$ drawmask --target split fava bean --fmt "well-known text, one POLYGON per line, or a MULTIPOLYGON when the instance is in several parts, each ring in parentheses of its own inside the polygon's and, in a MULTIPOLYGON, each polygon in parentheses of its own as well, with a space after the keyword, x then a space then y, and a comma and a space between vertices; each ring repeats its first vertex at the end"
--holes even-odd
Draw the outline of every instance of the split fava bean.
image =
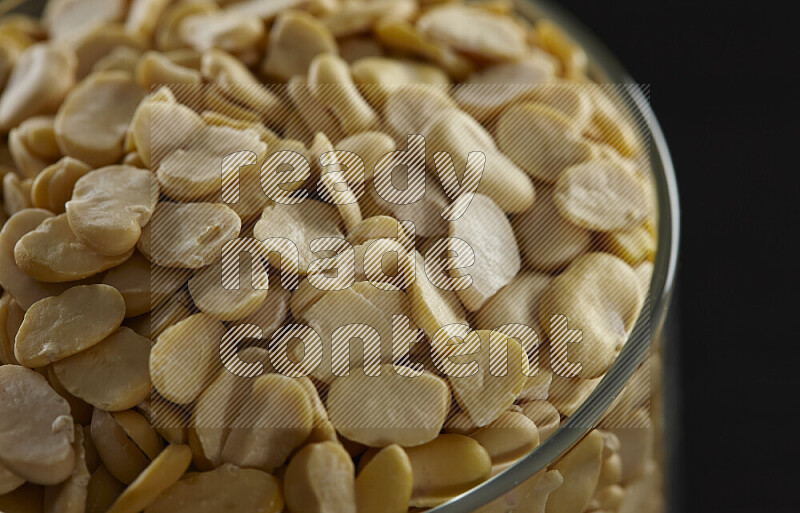
POLYGON ((233 210, 223 204, 201 203, 168 203, 162 202, 157 205, 150 222, 143 230, 137 246, 142 253, 154 263, 166 267, 174 267, 196 269, 212 263, 217 258, 224 243, 239 236, 241 228, 241 219, 233 210))
POLYGON ((360 471, 355 481, 356 509, 359 513, 402 513, 407 511, 411 497, 413 482, 411 463, 405 451, 399 445, 389 445, 378 452, 360 471))
MULTIPOLYGON (((431 373, 413 377, 401 374, 393 365, 382 365, 380 369, 380 376, 369 376, 361 369, 354 369, 349 376, 334 380, 328 393, 327 405, 331 420, 336 429, 349 439, 373 447, 379 447, 395 444, 406 447, 419 445, 433 440, 441 430, 450 405, 450 393, 445 381, 431 373)), ((410 371, 401 367, 400 371, 410 371)))
POLYGON ((0 441, 0 465, 29 482, 48 485, 60 483, 69 477, 75 467, 76 455, 72 445, 74 440, 74 426, 68 403, 51 388, 44 377, 33 371, 17 365, 2 365, 0 369, 0 441))
POLYGON ((16 336, 15 355, 22 364, 32 367, 41 367, 60 360, 85 350, 98 343, 117 329, 120 325, 124 316, 124 302, 120 294, 112 287, 105 285, 87 285, 70 288, 60 295, 46 298, 34 303, 28 310, 16 336))
POLYGON ((284 503, 279 480, 267 473, 259 470, 240 468, 230 464, 225 464, 211 471, 195 473, 180 480, 169 487, 153 502, 145 508, 145 513, 215 513, 227 509, 243 513, 279 513, 283 508, 284 503))
POLYGON ((62 385, 72 394, 97 407, 107 411, 125 410, 136 405, 150 393, 149 364, 150 340, 140 336, 128 328, 122 327, 99 343, 86 350, 57 362, 53 365, 54 371, 62 385))
POLYGON ((411 464, 413 480, 412 493, 410 505, 423 508, 436 506, 488 479, 491 472, 491 459, 487 451, 474 439, 456 434, 442 434, 432 441, 422 445, 406 449, 411 464))
POLYGON ((340 445, 333 442, 323 442, 308 445, 302 449, 291 459, 284 475, 284 491, 287 508, 292 513, 356 513, 356 507, 354 466, 349 454, 340 445))
POLYGON ((159 335, 150 353, 150 373, 153 384, 160 394, 169 400, 178 404, 185 404, 194 401, 203 389, 207 386, 221 366, 219 355, 220 341, 225 332, 225 327, 221 322, 206 314, 195 314, 169 327, 159 335))
POLYGON ((77 238, 99 253, 110 256, 129 253, 140 238, 141 230, 149 221, 158 199, 158 187, 150 171, 127 166, 110 166, 87 173, 75 183, 71 200, 65 206, 70 227, 77 238))
POLYGON ((59 147, 64 154, 81 160, 92 166, 97 167, 114 163, 122 156, 122 143, 129 123, 138 105, 146 93, 134 81, 128 73, 117 71, 108 71, 93 74, 83 81, 69 94, 60 108, 55 120, 55 132, 59 147))
POLYGON ((30 276, 41 281, 52 282, 64 282, 77 280, 93 276, 103 271, 120 264, 131 255, 133 248, 114 256, 102 255, 79 240, 72 231, 66 213, 45 219, 37 228, 26 234, 18 241, 14 249, 14 257, 17 265, 30 276))

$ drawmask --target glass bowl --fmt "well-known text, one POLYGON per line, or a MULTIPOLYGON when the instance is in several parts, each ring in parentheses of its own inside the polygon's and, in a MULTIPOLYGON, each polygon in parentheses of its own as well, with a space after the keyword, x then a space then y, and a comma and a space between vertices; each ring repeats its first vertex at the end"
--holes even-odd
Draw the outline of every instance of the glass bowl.
MULTIPOLYGON (((657 231, 657 248, 649 294, 642 311, 649 314, 640 316, 626 344, 615 362, 598 385, 572 416, 562 423, 558 429, 531 452, 503 471, 465 493, 429 510, 430 513, 469 513, 502 496, 556 461, 593 429, 654 346, 663 329, 674 283, 679 239, 679 215, 678 196, 674 170, 666 140, 648 103, 647 88, 639 86, 606 47, 585 27, 560 7, 549 1, 541 0, 512 0, 519 15, 532 21, 542 18, 551 20, 564 29, 567 35, 585 50, 589 58, 589 77, 599 83, 616 84, 623 103, 632 110, 631 114, 645 120, 650 140, 650 161, 658 208, 657 231)), ((0 0, 0 15, 10 12, 40 15, 46 0, 0 0)))

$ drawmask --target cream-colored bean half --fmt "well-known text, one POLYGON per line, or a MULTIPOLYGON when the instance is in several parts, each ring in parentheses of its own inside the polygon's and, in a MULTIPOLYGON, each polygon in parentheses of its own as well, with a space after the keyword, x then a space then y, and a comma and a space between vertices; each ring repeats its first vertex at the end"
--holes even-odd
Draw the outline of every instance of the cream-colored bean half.
POLYGON ((73 281, 93 276, 103 271, 118 265, 127 259, 132 253, 133 249, 114 256, 102 255, 79 240, 70 227, 66 213, 45 219, 37 228, 21 237, 14 247, 14 256, 17 266, 32 277, 41 281, 54 282, 62 282, 73 281))
POLYGON ((56 214, 65 212, 65 205, 71 199, 73 190, 76 182, 92 169, 86 164, 70 157, 65 157, 52 165, 55 169, 49 181, 47 188, 49 209, 56 214))
POLYGON ((130 258, 118 266, 108 271, 104 276, 103 283, 117 289, 123 297, 126 307, 126 318, 142 315, 161 305, 181 287, 183 286, 191 275, 191 271, 187 269, 165 268, 151 263, 139 253, 135 252, 130 258))
POLYGON ((401 145, 406 142, 407 134, 423 134, 431 119, 441 111, 458 108, 457 103, 449 96, 448 87, 422 84, 407 84, 389 91, 383 107, 383 115, 391 134, 401 145))
POLYGON ((233 465, 225 464, 210 472, 193 473, 169 487, 145 509, 145 513, 217 513, 227 510, 239 513, 280 513, 284 504, 278 479, 262 471, 254 469, 241 469, 233 465))
POLYGON ((332 442, 324 442, 308 445, 299 451, 292 459, 286 469, 284 476, 284 491, 287 509, 291 513, 355 513, 356 509, 354 465, 349 455, 340 444, 332 442))
POLYGON ((413 377, 399 374, 392 365, 381 365, 380 376, 368 376, 363 369, 351 369, 350 375, 336 378, 331 385, 327 399, 328 412, 337 431, 349 439, 373 447, 383 447, 393 444, 408 447, 419 445, 434 440, 441 430, 450 407, 450 391, 446 382, 433 374, 427 373, 413 377))
MULTIPOLYGON (((45 159, 33 153, 20 131, 19 127, 11 130, 8 137, 8 146, 19 174, 27 179, 32 179, 52 161, 49 159, 45 159)), ((26 120, 21 127, 29 120, 26 120)))
POLYGON ((132 0, 128 14, 125 23, 125 31, 140 39, 147 41, 151 41, 155 32, 156 26, 164 11, 169 4, 169 0, 132 0))
POLYGON ((520 458, 535 448, 540 443, 538 429, 534 422, 520 412, 506 411, 491 423, 470 434, 470 438, 477 440, 488 452, 495 467, 501 467, 520 458))
POLYGON ((621 165, 610 160, 595 160, 567 168, 561 175, 554 190, 554 201, 561 215, 576 225, 587 229, 606 232, 611 231, 632 229, 643 222, 652 209, 645 183, 637 176, 621 165))
MULTIPOLYGON (((260 141, 258 133, 250 129, 240 130, 225 126, 205 126, 199 131, 181 148, 174 151, 161 160, 156 174, 163 191, 169 197, 183 201, 195 200, 220 192, 222 187, 221 170, 224 157, 237 152, 250 151, 261 157, 267 152, 266 144, 260 141)), ((249 154, 230 163, 235 167, 250 160, 249 154)), ((159 137, 158 133, 152 137, 159 137)), ((252 183, 248 186, 253 187, 252 183)))
POLYGON ((176 102, 173 94, 168 88, 162 88, 146 97, 139 105, 130 124, 129 139, 141 158, 142 162, 150 169, 156 169, 161 160, 193 138, 204 129, 205 125, 201 117, 194 111, 185 105, 176 102))
POLYGON ((374 107, 379 108, 385 103, 386 98, 390 92, 407 84, 432 84, 444 86, 450 83, 447 74, 438 67, 413 61, 382 57, 365 57, 352 63, 351 68, 354 82, 358 85, 363 94, 374 107))
POLYGON ((424 259, 420 254, 415 252, 416 278, 409 290, 409 295, 412 311, 412 319, 431 339, 441 327, 451 324, 466 324, 466 314, 455 292, 444 290, 434 285, 427 277, 424 266, 424 259))
POLYGON ((71 91, 60 108, 56 117, 55 132, 59 147, 64 154, 81 160, 94 167, 99 167, 117 162, 122 155, 122 145, 127 129, 136 109, 146 92, 138 86, 128 73, 120 71, 108 71, 92 74, 71 91))
MULTIPOLYGON (((380 339, 380 346, 377 350, 380 364, 390 363, 392 358, 391 338, 393 314, 404 314, 403 296, 392 306, 384 308, 360 292, 355 286, 338 291, 327 292, 304 310, 300 319, 317 333, 322 341, 322 349, 321 362, 317 368, 312 371, 311 376, 326 383, 330 383, 337 377, 334 373, 332 357, 332 334, 340 327, 353 324, 361 324, 375 329, 380 339), (341 306, 347 304, 347 309, 341 306)), ((349 352, 349 358, 346 362, 351 374, 358 368, 362 367, 366 344, 357 343, 349 352)), ((403 291, 377 291, 382 295, 404 295, 403 291)), ((342 373, 345 369, 337 368, 336 371, 342 373)), ((374 345, 370 344, 369 348, 375 351, 374 345)), ((368 283, 367 287, 374 287, 368 283)))
POLYGON ((71 229, 78 239, 99 253, 113 256, 129 252, 138 242, 142 229, 149 221, 158 200, 159 190, 158 185, 150 171, 127 166, 108 166, 88 173, 79 179, 75 184, 71 201, 66 203, 66 213, 71 229))
POLYGON ((46 487, 44 493, 44 513, 85 513, 88 486, 91 476, 88 468, 84 440, 84 431, 80 425, 76 424, 74 429, 75 435, 73 446, 76 456, 75 466, 71 475, 63 482, 57 485, 46 487))
POLYGON ((311 61, 320 53, 337 53, 337 43, 330 31, 321 21, 305 12, 292 10, 284 10, 278 14, 270 33, 266 56, 262 68, 263 72, 281 80, 286 80, 296 75, 307 75, 311 61))
MULTIPOLYGON (((136 82, 143 90, 147 91, 151 90, 154 86, 162 84, 196 84, 198 85, 202 83, 202 77, 199 71, 175 63, 163 54, 153 51, 148 51, 138 59, 135 71, 135 78, 136 82)), ((178 87, 181 92, 185 92, 182 88, 178 87)), ((186 90, 192 89, 187 87, 186 90)))
POLYGON ((134 56, 136 60, 144 49, 144 43, 125 31, 124 27, 117 23, 97 25, 83 34, 71 44, 74 49, 78 61, 76 75, 78 81, 84 78, 94 71, 102 71, 102 68, 119 56, 124 55, 126 59, 134 56))
POLYGON ((239 270, 239 288, 232 290, 227 289, 222 286, 222 263, 219 261, 211 265, 195 271, 193 276, 188 282, 188 289, 194 303, 200 311, 224 321, 232 321, 241 319, 255 312, 265 302, 269 290, 252 287, 251 266, 262 264, 250 262, 246 265, 242 265, 239 270))
POLYGON ((552 189, 539 188, 536 202, 531 209, 513 217, 512 224, 525 262, 536 270, 551 271, 558 270, 589 250, 592 244, 592 235, 590 231, 575 225, 562 216, 555 204, 552 189))
POLYGON ((582 136, 576 124, 557 109, 541 103, 528 102, 508 108, 499 118, 496 135, 499 148, 516 164, 534 178, 550 183, 556 182, 567 167, 590 159, 594 153, 591 143, 582 136))
POLYGON ((405 513, 408 509, 412 491, 413 481, 412 470, 409 457, 399 445, 390 445, 379 451, 360 471, 355 481, 356 509, 357 513, 405 513))
MULTIPOLYGON (((533 329, 538 337, 539 348, 536 352, 540 355, 539 362, 543 362, 542 354, 546 336, 539 323, 539 306, 542 295, 552 279, 549 275, 528 271, 524 271, 515 276, 509 284, 502 288, 494 295, 475 314, 475 325, 477 329, 486 330, 493 330, 507 324, 521 324, 533 329)), ((526 347, 528 354, 536 348, 526 347)), ((511 336, 510 332, 506 333, 511 336)))
MULTIPOLYGON (((634 271, 620 259, 605 253, 589 253, 573 261, 567 269, 550 283, 541 300, 540 309, 540 320, 553 344, 553 328, 550 317, 557 315, 565 316, 568 322, 567 329, 582 330, 582 342, 566 344, 566 360, 573 363, 580 363, 582 367, 579 376, 586 379, 599 377, 608 369, 626 341, 642 307, 642 298, 637 277, 634 271)), ((554 373, 560 373, 563 362, 552 361, 554 373)))
POLYGON ((515 236, 510 223, 503 212, 492 199, 481 194, 476 194, 464 214, 450 225, 450 236, 463 240, 472 248, 475 258, 475 264, 460 271, 469 274, 472 278, 472 283, 468 288, 456 291, 464 306, 470 311, 476 311, 501 288, 511 282, 520 269, 521 261, 515 236))
POLYGON ((5 213, 11 216, 19 212, 32 206, 31 195, 31 191, 33 183, 33 179, 21 179, 15 172, 10 172, 3 177, 2 184, 3 201, 5 213))
POLYGON ((206 314, 193 315, 165 329, 157 338, 150 354, 150 372, 153 385, 163 397, 177 404, 187 404, 195 400, 202 391, 211 381, 221 367, 220 350, 220 341, 226 330, 221 322, 206 314))
POLYGON ((442 434, 428 444, 406 449, 412 468, 413 484, 410 506, 424 508, 436 506, 474 487, 490 477, 491 469, 491 459, 488 453, 476 440, 457 434, 442 434))
POLYGON ((276 237, 281 237, 287 239, 295 244, 299 252, 300 262, 300 269, 294 269, 287 259, 281 259, 281 269, 287 271, 305 274, 309 263, 316 258, 310 249, 309 245, 312 240, 323 237, 338 238, 344 238, 344 234, 341 229, 341 217, 334 207, 321 201, 305 199, 302 203, 294 205, 273 204, 265 208, 260 219, 254 227, 254 237, 261 240, 276 237))
POLYGON ((129 328, 121 327, 114 333, 99 343, 86 350, 57 362, 52 366, 61 384, 73 395, 98 408, 108 411, 117 411, 131 408, 147 397, 150 392, 149 366, 150 340, 140 336, 129 328))
POLYGON ((0 98, 0 131, 7 131, 16 126, 26 119, 36 115, 54 113, 74 84, 77 60, 73 52, 64 46, 51 43, 37 43, 24 50, 19 57, 0 98))
MULTIPOLYGON (((443 238, 447 236, 449 223, 442 218, 440 212, 451 202, 433 173, 425 173, 425 193, 418 201, 408 204, 399 204, 394 201, 386 200, 378 194, 374 186, 367 184, 365 194, 361 197, 360 204, 365 216, 387 215, 402 220, 409 221, 414 224, 416 236, 435 238, 443 238)), ((408 174, 403 167, 398 166, 393 169, 390 175, 394 186, 404 189, 408 187, 408 174)))
POLYGON ((564 481, 562 485, 551 493, 546 508, 546 513, 581 513, 585 510, 594 494, 600 472, 603 448, 603 436, 596 430, 591 432, 556 463, 553 468, 562 474, 564 481))
POLYGON ((222 204, 204 203, 187 203, 183 204, 160 202, 156 207, 150 222, 143 230, 137 248, 154 263, 166 267, 175 267, 195 269, 211 264, 220 257, 222 247, 228 241, 238 237, 241 229, 241 220, 235 211, 222 204))
POLYGON ((124 318, 124 302, 120 294, 113 287, 99 284, 72 287, 60 295, 46 298, 35 303, 26 311, 24 319, 16 336, 15 347, 15 355, 22 364, 31 367, 41 367, 60 360, 85 350, 98 343, 117 329, 124 318))
POLYGON ((431 349, 435 358, 448 358, 453 363, 463 363, 475 361, 478 367, 477 372, 469 376, 448 376, 456 399, 461 408, 468 413, 478 427, 486 426, 495 420, 503 412, 507 410, 519 396, 528 378, 529 368, 528 358, 518 341, 501 335, 490 338, 490 331, 476 331, 462 344, 441 346, 444 339, 431 349), (500 355, 500 361, 504 361, 502 355, 507 354, 507 366, 505 375, 496 376, 492 374, 490 364, 490 352, 496 352, 500 355), (462 352, 461 356, 452 356, 456 352, 462 352))
POLYGON ((453 90, 453 97, 464 110, 481 121, 489 121, 509 105, 534 95, 537 89, 554 81, 558 65, 552 56, 541 51, 534 51, 519 61, 497 64, 475 73, 453 90))
POLYGON ((271 471, 284 464, 292 451, 303 443, 311 432, 313 425, 313 417, 310 399, 304 389, 291 378, 277 374, 267 374, 254 379, 251 394, 245 406, 233 420, 230 431, 226 439, 222 453, 222 461, 245 467, 253 467, 271 471))
POLYGON ((208 14, 194 14, 184 17, 178 28, 181 39, 200 52, 213 48, 218 48, 228 52, 236 54, 251 51, 263 40, 265 30, 262 21, 240 13, 222 11, 208 14))
MULTIPOLYGON (((477 191, 491 198, 506 213, 523 212, 533 205, 535 197, 535 189, 529 177, 507 157, 498 151, 490 134, 481 124, 468 114, 455 108, 436 112, 422 133, 426 136, 426 153, 432 156, 439 152, 447 152, 452 160, 459 181, 463 181, 469 152, 481 152, 485 157, 485 164, 477 191)), ((430 158, 428 163, 438 170, 439 166, 430 158)))
POLYGON ((522 413, 532 420, 536 425, 542 442, 558 429, 561 419, 558 411, 550 402, 543 400, 536 400, 522 404, 522 413))
POLYGON ((52 213, 42 209, 26 209, 9 218, 0 231, 0 285, 11 294, 20 306, 25 309, 29 308, 32 304, 46 297, 57 295, 69 288, 73 284, 40 282, 30 276, 17 266, 14 256, 14 248, 19 239, 36 228, 45 220, 52 217, 52 213))
POLYGON ((310 64, 308 72, 308 82, 312 94, 325 105, 331 109, 338 120, 345 134, 349 135, 377 128, 379 121, 377 114, 362 96, 352 79, 348 63, 336 55, 329 53, 324 53, 313 58, 310 64))
POLYGON ((296 382, 301 386, 306 393, 311 405, 313 421, 313 427, 311 433, 305 443, 316 443, 326 441, 338 442, 339 440, 335 429, 329 418, 328 412, 313 381, 309 378, 304 377, 300 378, 296 378, 296 382))
POLYGON ((516 60, 522 57, 527 50, 524 30, 511 17, 492 14, 478 8, 461 5, 449 5, 430 9, 417 20, 417 27, 421 33, 434 41, 440 42, 461 53, 473 56, 478 60, 501 61, 516 60))
POLYGON ((0 369, 0 464, 16 475, 32 483, 48 485, 59 483, 70 476, 75 465, 76 457, 72 444, 74 439, 74 426, 68 403, 51 388, 44 377, 33 371, 17 365, 2 365, 0 369))
POLYGON ((138 513, 155 501, 159 495, 179 480, 191 463, 191 451, 187 445, 168 445, 136 479, 116 500, 106 513, 138 513))
POLYGON ((347 151, 354 153, 360 157, 364 164, 364 181, 366 182, 372 178, 375 166, 379 158, 388 153, 396 149, 395 141, 388 135, 384 133, 375 131, 365 131, 345 138, 337 142, 335 146, 336 150, 347 151))
MULTIPOLYGON (((621 258, 631 265, 636 267, 637 271, 642 268, 642 264, 651 264, 655 257, 656 245, 656 238, 644 227, 639 226, 630 230, 620 231, 615 231, 604 234, 600 241, 602 246, 611 253, 621 258)), ((649 286, 649 277, 645 282, 649 286)))
POLYGON ((42 17, 43 22, 51 39, 63 42, 73 41, 97 25, 106 23, 119 21, 124 18, 127 7, 125 0, 53 0, 47 4, 42 17))

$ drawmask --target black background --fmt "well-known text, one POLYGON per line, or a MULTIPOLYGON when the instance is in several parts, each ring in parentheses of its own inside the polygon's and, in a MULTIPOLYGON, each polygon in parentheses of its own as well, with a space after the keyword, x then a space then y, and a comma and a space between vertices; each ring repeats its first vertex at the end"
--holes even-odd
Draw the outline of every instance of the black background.
POLYGON ((663 128, 674 159, 682 207, 682 234, 677 293, 672 306, 679 319, 681 412, 679 454, 674 513, 800 512, 800 430, 798 426, 798 352, 796 283, 798 178, 797 66, 800 26, 785 4, 768 2, 559 0, 562 4, 608 45, 638 82, 651 84, 651 104, 663 128))

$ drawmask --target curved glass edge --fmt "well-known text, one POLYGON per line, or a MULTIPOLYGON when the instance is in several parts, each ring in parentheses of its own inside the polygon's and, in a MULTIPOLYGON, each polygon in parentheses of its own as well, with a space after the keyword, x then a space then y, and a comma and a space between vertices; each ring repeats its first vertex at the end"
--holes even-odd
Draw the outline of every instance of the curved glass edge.
POLYGON ((536 0, 513 0, 517 11, 528 19, 548 18, 563 28, 588 54, 592 76, 600 81, 628 85, 623 88, 625 103, 633 106, 647 122, 651 140, 651 162, 658 203, 658 244, 649 296, 642 310, 650 309, 650 316, 640 316, 623 350, 597 387, 571 417, 554 433, 527 455, 507 469, 461 495, 428 511, 432 513, 469 513, 509 492, 538 472, 546 468, 581 440, 599 421, 649 352, 654 335, 662 330, 672 293, 677 263, 680 215, 677 186, 673 164, 665 137, 644 93, 615 57, 589 30, 563 9, 548 1, 536 0))
MULTIPOLYGON (((566 30, 569 36, 585 50, 589 58, 590 71, 594 78, 617 84, 628 84, 626 103, 633 105, 647 121, 651 136, 651 161, 658 202, 658 243, 649 297, 643 309, 651 308, 649 323, 641 315, 620 355, 596 388, 572 416, 554 433, 535 449, 509 468, 461 495, 428 511, 432 513, 469 513, 510 491, 549 465, 580 441, 601 418, 648 353, 653 335, 661 330, 671 298, 676 268, 679 242, 679 217, 678 190, 672 161, 666 140, 648 101, 634 80, 608 49, 582 24, 564 9, 547 0, 513 0, 516 10, 528 19, 547 17, 566 30)), ((44 1, 28 0, 0 0, 0 13, 20 12, 36 16, 43 9, 44 1)))

